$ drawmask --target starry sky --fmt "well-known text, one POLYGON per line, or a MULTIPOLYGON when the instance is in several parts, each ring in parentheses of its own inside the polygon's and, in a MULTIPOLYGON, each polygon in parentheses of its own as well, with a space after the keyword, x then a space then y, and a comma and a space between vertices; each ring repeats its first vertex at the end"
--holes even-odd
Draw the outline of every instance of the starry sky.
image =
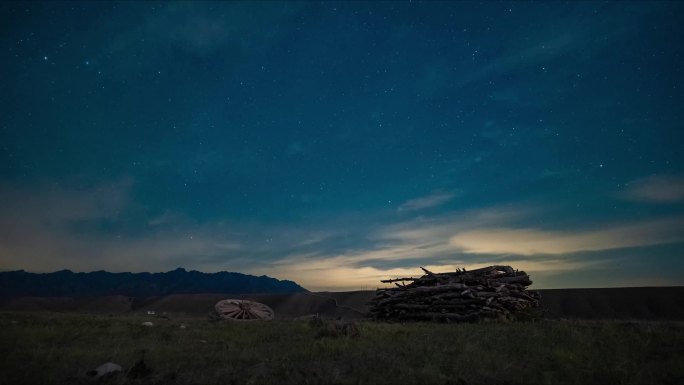
POLYGON ((227 270, 293 280, 312 290, 373 289, 388 277, 420 274, 419 265, 440 272, 503 263, 528 272, 539 288, 683 285, 684 261, 684 3, 674 2, 399 2, 169 2, 1 2, 0 13, 0 270, 55 271, 165 271, 180 267, 208 272, 227 270))

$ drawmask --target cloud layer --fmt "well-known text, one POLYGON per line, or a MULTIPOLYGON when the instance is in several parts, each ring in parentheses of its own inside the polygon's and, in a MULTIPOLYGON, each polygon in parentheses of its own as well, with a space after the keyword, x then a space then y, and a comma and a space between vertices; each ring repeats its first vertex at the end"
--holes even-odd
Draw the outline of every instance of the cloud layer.
POLYGON ((627 186, 626 190, 622 193, 621 197, 628 200, 640 202, 659 203, 674 203, 684 201, 684 176, 678 175, 655 175, 631 181, 627 186))
MULTIPOLYGON (((135 183, 130 178, 77 188, 60 185, 30 189, 3 188, 1 198, 7 203, 0 212, 0 268, 50 271, 68 268, 75 270, 148 271, 169 270, 179 266, 206 271, 232 270, 294 280, 311 290, 342 290, 371 289, 381 285, 380 280, 392 277, 420 274, 419 265, 438 271, 450 271, 458 267, 475 268, 494 263, 510 264, 520 269, 547 277, 554 274, 600 269, 616 257, 597 254, 611 250, 655 246, 684 242, 684 218, 675 216, 637 221, 605 223, 600 226, 570 228, 555 230, 524 226, 536 218, 549 216, 548 212, 540 206, 508 205, 446 212, 428 217, 420 216, 398 221, 395 212, 375 213, 370 225, 367 216, 323 220, 314 226, 293 227, 285 224, 234 223, 228 220, 200 223, 173 212, 149 213, 134 203, 135 183)), ((436 193, 430 196, 409 201, 402 205, 408 213, 441 204, 453 198, 453 194, 436 193)), ((545 284, 553 287, 553 280, 546 279, 545 284)))
POLYGON ((422 197, 409 200, 402 204, 400 206, 398 210, 401 211, 415 211, 439 206, 444 204, 448 202, 453 199, 456 195, 455 193, 443 192, 436 192, 432 194, 424 197, 422 197))
POLYGON ((467 253, 478 254, 511 254, 524 255, 553 254, 564 254, 585 251, 592 251, 680 242, 684 241, 684 219, 680 218, 652 221, 648 221, 630 224, 620 224, 588 230, 553 231, 534 229, 520 229, 496 228, 466 231, 454 235, 449 242, 454 247, 467 253))

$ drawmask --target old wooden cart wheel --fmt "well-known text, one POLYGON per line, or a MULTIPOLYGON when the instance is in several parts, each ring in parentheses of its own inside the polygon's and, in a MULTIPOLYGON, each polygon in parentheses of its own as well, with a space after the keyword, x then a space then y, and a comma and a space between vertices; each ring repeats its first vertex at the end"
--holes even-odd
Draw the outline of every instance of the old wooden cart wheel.
POLYGON ((266 305, 261 303, 246 300, 232 299, 220 300, 215 306, 215 309, 221 318, 229 320, 241 321, 258 320, 270 320, 274 318, 274 313, 272 309, 266 305))

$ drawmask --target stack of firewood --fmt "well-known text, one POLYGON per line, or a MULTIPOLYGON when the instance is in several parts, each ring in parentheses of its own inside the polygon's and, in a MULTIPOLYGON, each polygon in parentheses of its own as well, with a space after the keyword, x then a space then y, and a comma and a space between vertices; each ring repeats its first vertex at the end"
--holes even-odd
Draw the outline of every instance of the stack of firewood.
POLYGON ((420 321, 472 321, 507 318, 519 312, 538 307, 540 296, 538 292, 529 291, 525 288, 533 283, 525 272, 515 270, 509 266, 492 266, 469 271, 458 268, 456 272, 442 273, 433 273, 421 267, 426 274, 419 278, 402 278, 383 280, 382 283, 394 283, 395 287, 377 289, 375 298, 371 301, 370 317, 377 320, 420 321))

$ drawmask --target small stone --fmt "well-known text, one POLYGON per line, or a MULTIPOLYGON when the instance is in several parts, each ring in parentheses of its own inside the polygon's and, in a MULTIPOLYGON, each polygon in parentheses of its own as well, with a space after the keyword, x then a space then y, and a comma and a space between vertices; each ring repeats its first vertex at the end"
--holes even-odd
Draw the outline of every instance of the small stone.
POLYGON ((85 374, 90 377, 96 379, 100 378, 106 375, 122 371, 123 370, 121 366, 115 363, 108 362, 101 365, 95 369, 90 371, 85 374))

